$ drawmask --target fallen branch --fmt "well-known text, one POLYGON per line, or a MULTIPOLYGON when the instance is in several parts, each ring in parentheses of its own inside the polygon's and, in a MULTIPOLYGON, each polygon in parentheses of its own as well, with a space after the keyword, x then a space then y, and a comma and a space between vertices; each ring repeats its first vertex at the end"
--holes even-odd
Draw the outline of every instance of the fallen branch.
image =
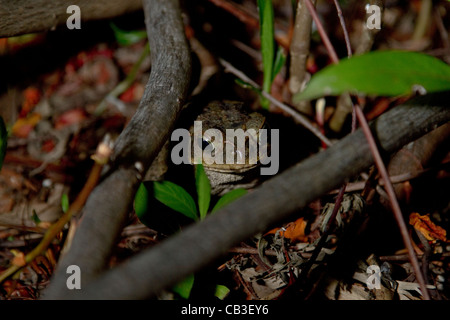
POLYGON ((69 265, 78 265, 82 272, 82 287, 105 268, 115 242, 123 227, 132 205, 135 193, 143 175, 169 136, 175 121, 186 99, 189 86, 191 67, 191 57, 177 0, 145 0, 143 3, 152 61, 152 68, 149 81, 137 111, 116 142, 110 168, 89 198, 84 209, 83 217, 68 252, 60 261, 51 283, 44 295, 51 299, 62 297, 67 289, 66 284, 66 270, 69 265))
POLYGON ((134 11, 142 8, 142 0, 132 0, 124 1, 116 0, 112 1, 108 0, 100 0, 96 1, 84 0, 73 1, 67 0, 56 0, 52 1, 40 0, 17 0, 13 1, 5 0, 0 0, 0 37, 9 37, 29 33, 39 32, 52 30, 58 26, 65 24, 70 15, 66 11, 69 6, 75 4, 80 7, 82 21, 110 18, 134 11))
MULTIPOLYGON (((278 175, 261 186, 203 221, 164 241, 155 247, 144 251, 112 270, 108 271, 80 290, 69 291, 62 283, 58 295, 52 294, 48 298, 75 299, 139 299, 151 297, 216 259, 238 243, 266 229, 269 225, 286 217, 295 210, 305 206, 330 190, 339 186, 373 164, 373 159, 363 131, 358 130, 324 151, 311 157, 278 175)), ((388 154, 397 150, 407 143, 416 139, 427 132, 450 120, 450 113, 446 103, 450 98, 450 92, 446 92, 419 97, 393 109, 372 122, 370 126, 382 154, 388 154)))

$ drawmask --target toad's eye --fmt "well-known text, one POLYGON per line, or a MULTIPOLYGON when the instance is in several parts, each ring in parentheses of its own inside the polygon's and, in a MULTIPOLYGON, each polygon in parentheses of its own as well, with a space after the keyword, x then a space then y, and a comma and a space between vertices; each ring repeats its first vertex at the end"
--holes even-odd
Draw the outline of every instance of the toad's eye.
POLYGON ((207 139, 200 139, 198 140, 198 144, 202 149, 203 150, 204 150, 209 146, 210 149, 214 147, 211 141, 207 139))
POLYGON ((202 150, 204 150, 210 145, 212 146, 211 142, 207 140, 203 139, 202 138, 201 144, 202 150))

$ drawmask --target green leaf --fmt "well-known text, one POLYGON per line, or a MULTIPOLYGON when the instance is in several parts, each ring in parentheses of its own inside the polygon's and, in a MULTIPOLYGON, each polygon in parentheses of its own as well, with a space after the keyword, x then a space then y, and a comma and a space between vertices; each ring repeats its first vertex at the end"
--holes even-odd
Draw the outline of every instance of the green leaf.
POLYGON ((8 135, 5 124, 2 117, 0 115, 0 170, 1 170, 6 152, 8 135))
POLYGON ((239 188, 230 191, 224 195, 219 199, 214 207, 211 212, 212 213, 213 213, 219 210, 223 207, 248 193, 246 189, 239 188))
POLYGON ((174 183, 167 181, 163 181, 161 182, 154 182, 154 195, 156 199, 172 209, 181 213, 190 218, 194 220, 198 220, 196 205, 191 195, 183 188, 179 186, 174 183))
POLYGON ((145 31, 141 30, 137 30, 127 31, 123 30, 118 27, 113 23, 110 23, 110 26, 113 30, 115 37, 117 41, 120 45, 128 46, 147 38, 147 35, 145 31))
POLYGON ((31 218, 33 222, 37 225, 42 222, 37 214, 36 210, 34 208, 32 211, 32 214, 31 218))
POLYGON ((143 218, 148 209, 149 195, 149 193, 147 189, 143 183, 141 183, 136 193, 134 201, 134 206, 135 212, 138 218, 141 219, 143 218))
POLYGON ((377 51, 343 60, 339 64, 329 66, 315 74, 304 91, 294 96, 294 101, 315 99, 327 95, 339 95, 345 92, 356 94, 362 93, 367 95, 394 96, 408 95, 415 89, 422 88, 429 92, 441 91, 450 89, 450 66, 438 59, 421 53, 401 51, 377 51))
POLYGON ((222 300, 226 298, 228 295, 230 291, 230 289, 223 285, 217 285, 215 289, 215 295, 218 299, 222 300))
POLYGON ((285 63, 286 59, 286 56, 282 47, 278 47, 277 53, 276 55, 273 69, 272 82, 277 74, 278 74, 285 63))
POLYGON ((184 299, 188 299, 190 295, 194 282, 194 275, 192 274, 188 276, 183 280, 175 285, 172 289, 172 291, 176 293, 182 297, 184 299))
POLYGON ((62 210, 65 214, 69 208, 69 199, 67 194, 63 194, 61 197, 61 204, 62 210))
POLYGON ((210 182, 205 172, 202 164, 197 164, 195 170, 196 187, 198 198, 198 205, 200 216, 200 220, 205 218, 209 208, 211 196, 211 187, 210 182))
MULTIPOLYGON (((271 0, 258 0, 259 15, 260 21, 261 53, 262 53, 263 69, 263 90, 270 93, 271 86, 273 78, 274 54, 275 43, 274 42, 274 14, 273 5, 271 0)), ((264 108, 268 108, 268 100, 264 98, 262 101, 262 105, 264 108)))

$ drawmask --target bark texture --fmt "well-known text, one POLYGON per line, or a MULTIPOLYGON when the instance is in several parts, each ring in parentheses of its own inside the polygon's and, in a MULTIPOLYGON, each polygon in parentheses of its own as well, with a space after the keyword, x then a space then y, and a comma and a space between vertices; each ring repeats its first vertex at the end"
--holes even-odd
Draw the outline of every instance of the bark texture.
POLYGON ((152 61, 152 70, 143 97, 135 114, 116 142, 111 166, 86 203, 82 220, 73 239, 70 249, 60 262, 51 284, 43 295, 51 299, 61 298, 65 295, 67 277, 66 270, 68 266, 74 264, 80 267, 82 274, 82 287, 104 269, 116 240, 131 209, 135 193, 143 175, 167 139, 177 117, 187 97, 191 71, 191 54, 185 35, 178 0, 147 0, 143 2, 152 61))
POLYGON ((110 18, 134 11, 142 8, 142 0, 129 0, 125 1, 115 0, 99 0, 95 1, 87 0, 80 0, 76 1, 66 0, 54 0, 50 1, 46 0, 0 0, 0 37, 9 37, 24 34, 52 30, 58 26, 65 24, 71 13, 67 13, 67 7, 71 5, 78 5, 80 8, 82 21, 110 18))

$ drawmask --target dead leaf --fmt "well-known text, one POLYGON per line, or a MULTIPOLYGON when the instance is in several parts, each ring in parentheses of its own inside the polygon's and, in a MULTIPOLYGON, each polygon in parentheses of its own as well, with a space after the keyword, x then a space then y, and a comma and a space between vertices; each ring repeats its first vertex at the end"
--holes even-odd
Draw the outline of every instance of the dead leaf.
POLYGON ((434 241, 439 240, 446 241, 446 230, 441 227, 434 224, 430 219, 428 215, 421 215, 418 213, 411 213, 409 223, 417 230, 421 232, 425 237, 428 241, 434 241))
POLYGON ((12 129, 12 133, 17 137, 22 138, 27 138, 29 134, 33 129, 37 123, 41 120, 41 115, 37 113, 32 113, 27 117, 23 118, 19 118, 14 124, 12 129))
MULTIPOLYGON (((293 222, 289 223, 285 228, 285 231, 281 233, 282 236, 287 239, 292 240, 290 241, 294 243, 297 242, 307 242, 308 240, 307 236, 305 234, 305 229, 307 225, 307 223, 304 219, 303 217, 302 217, 293 222)), ((275 228, 271 230, 266 234, 275 234, 279 229, 280 228, 275 228)))
POLYGON ((25 266, 27 264, 25 258, 25 256, 23 252, 18 252, 15 256, 12 261, 12 264, 16 266, 21 267, 25 266))
POLYGON ((24 92, 24 101, 22 105, 22 108, 20 112, 20 117, 24 117, 37 105, 41 98, 41 96, 40 92, 37 88, 33 87, 28 87, 24 92))

